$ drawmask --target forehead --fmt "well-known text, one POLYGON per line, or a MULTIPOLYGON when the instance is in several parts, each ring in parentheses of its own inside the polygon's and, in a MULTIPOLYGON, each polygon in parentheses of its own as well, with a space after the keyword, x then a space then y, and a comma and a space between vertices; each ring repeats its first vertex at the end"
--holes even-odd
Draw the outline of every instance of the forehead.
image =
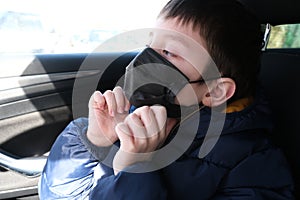
POLYGON ((188 40, 192 40, 195 42, 199 44, 197 45, 205 46, 205 43, 203 39, 200 35, 200 31, 199 30, 195 30, 192 23, 191 22, 189 23, 183 24, 182 21, 176 18, 165 19, 161 17, 162 18, 158 18, 155 25, 155 28, 173 31, 179 33, 176 37, 173 33, 173 37, 175 37, 181 38, 182 41, 187 40, 188 37, 190 39, 188 40), (186 36, 186 38, 184 37, 182 36, 186 36), (181 33, 181 37, 180 35, 181 33))

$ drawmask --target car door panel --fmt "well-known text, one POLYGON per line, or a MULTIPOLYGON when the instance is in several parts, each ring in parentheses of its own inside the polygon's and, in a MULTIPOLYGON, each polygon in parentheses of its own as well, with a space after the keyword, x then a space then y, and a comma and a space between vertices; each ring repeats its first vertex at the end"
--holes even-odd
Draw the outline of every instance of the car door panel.
MULTIPOLYGON (((136 53, 122 54, 124 53, 97 53, 93 54, 44 54, 32 56, 16 55, 1 56, 0 63, 1 67, 0 74, 0 158, 5 163, 5 156, 9 156, 8 159, 14 159, 20 163, 27 159, 46 159, 45 155, 50 149, 57 136, 67 125, 73 118, 72 107, 72 102, 73 89, 75 80, 84 80, 85 83, 89 83, 89 80, 98 80, 97 85, 92 87, 88 84, 83 86, 92 93, 95 88, 103 92, 108 89, 112 89, 118 80, 124 73, 126 66, 136 53), (91 67, 80 70, 81 66, 84 62, 91 67), (104 63, 109 66, 103 67, 104 63)), ((39 175, 30 176, 30 174, 25 175, 1 163, 0 172, 0 199, 36 194, 39 175)), ((87 102, 90 96, 84 96, 77 106, 82 106, 85 111, 80 117, 87 117, 87 102)))

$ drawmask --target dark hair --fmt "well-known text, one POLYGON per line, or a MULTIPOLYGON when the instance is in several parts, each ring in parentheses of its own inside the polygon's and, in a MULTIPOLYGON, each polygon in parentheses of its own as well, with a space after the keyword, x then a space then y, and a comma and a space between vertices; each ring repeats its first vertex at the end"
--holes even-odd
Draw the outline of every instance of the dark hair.
POLYGON ((234 95, 230 100, 240 99, 238 98, 253 96, 256 88, 257 81, 256 81, 259 68, 259 63, 263 39, 263 35, 259 21, 240 3, 236 0, 170 0, 162 10, 159 16, 165 19, 176 18, 183 24, 193 23, 193 30, 199 30, 200 36, 205 40, 207 50, 217 66, 222 76, 229 77, 233 79, 236 83, 236 91, 234 95))

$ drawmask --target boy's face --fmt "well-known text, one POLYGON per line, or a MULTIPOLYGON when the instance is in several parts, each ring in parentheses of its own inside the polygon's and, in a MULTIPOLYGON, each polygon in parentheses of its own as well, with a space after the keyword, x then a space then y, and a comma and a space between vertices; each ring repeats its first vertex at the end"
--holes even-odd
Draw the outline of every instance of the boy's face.
MULTIPOLYGON (((211 58, 205 52, 204 44, 205 44, 199 33, 194 30, 191 24, 183 25, 179 23, 176 19, 166 19, 159 18, 155 26, 156 29, 168 30, 168 32, 154 32, 150 43, 150 47, 156 50, 160 54, 168 60, 180 70, 184 74, 188 77, 190 81, 195 81, 201 79, 201 72, 204 70, 199 66, 203 66, 203 61, 211 58), (203 59, 203 56, 209 58, 203 59), (199 55, 203 52, 201 56, 199 55)), ((203 95, 206 95, 208 91, 206 84, 195 83, 191 85, 194 93, 196 94, 198 102, 194 102, 195 99, 188 98, 191 91, 184 87, 177 95, 177 99, 181 105, 185 105, 187 106, 199 103, 202 101, 203 95)))

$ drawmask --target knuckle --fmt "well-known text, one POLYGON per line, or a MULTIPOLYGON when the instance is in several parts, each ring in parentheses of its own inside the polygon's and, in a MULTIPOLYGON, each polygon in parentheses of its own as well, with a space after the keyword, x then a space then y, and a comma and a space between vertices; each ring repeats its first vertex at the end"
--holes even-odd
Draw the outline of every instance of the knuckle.
POLYGON ((113 97, 114 94, 113 93, 111 90, 106 90, 108 91, 105 91, 103 95, 105 98, 109 98, 113 97))
POLYGON ((131 124, 135 125, 135 122, 140 118, 134 113, 132 113, 128 115, 125 120, 124 120, 126 124, 131 124))
POLYGON ((156 105, 155 106, 151 106, 151 109, 155 112, 159 114, 166 114, 166 112, 167 112, 165 107, 164 106, 156 105))
POLYGON ((122 88, 120 86, 116 86, 113 90, 114 91, 122 91, 122 88))
POLYGON ((139 140, 137 142, 140 147, 147 148, 148 144, 148 140, 144 138, 138 138, 135 140, 139 140))
POLYGON ((104 95, 110 93, 112 93, 112 91, 110 90, 106 90, 104 93, 104 95))
POLYGON ((150 111, 150 107, 148 106, 143 106, 138 109, 142 112, 149 112, 150 111))
POLYGON ((149 112, 147 111, 149 108, 149 106, 143 106, 138 108, 133 112, 133 113, 139 116, 145 115, 144 114, 145 112, 149 112))

